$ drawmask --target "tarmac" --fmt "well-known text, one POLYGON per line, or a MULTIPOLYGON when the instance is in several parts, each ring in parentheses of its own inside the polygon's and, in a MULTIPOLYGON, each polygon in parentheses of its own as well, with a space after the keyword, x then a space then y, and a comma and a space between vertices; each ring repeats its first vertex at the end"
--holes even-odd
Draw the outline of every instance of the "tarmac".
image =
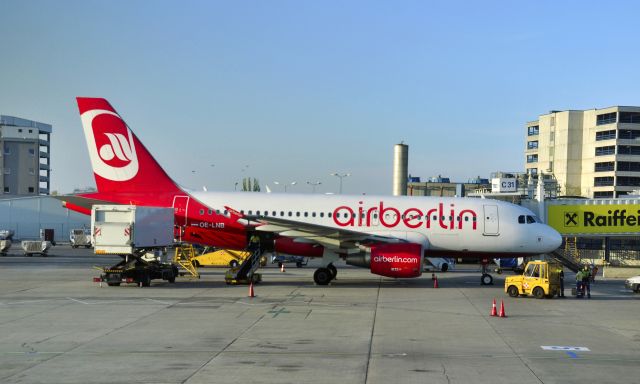
MULTIPOLYGON (((24 257, 14 245, 8 257, 0 257, 0 383, 13 383, 419 383, 632 383, 640 381, 640 296, 624 289, 622 278, 595 282, 591 299, 560 299, 510 298, 503 291, 504 275, 493 274, 495 286, 480 286, 479 267, 459 264, 454 272, 438 273, 439 288, 433 288, 430 271, 418 279, 396 280, 370 274, 368 270, 338 265, 338 277, 330 286, 317 286, 313 284, 314 261, 301 269, 289 264, 284 274, 273 264, 262 270, 263 282, 255 286, 256 297, 249 298, 247 286, 226 286, 223 268, 202 269, 202 279, 179 278, 175 284, 154 280, 150 288, 100 286, 91 279, 99 274, 93 265, 106 266, 118 262, 118 258, 95 256, 92 252, 58 245, 50 251, 50 257, 24 257), (492 299, 504 302, 507 318, 490 317, 492 299)), ((567 273, 566 295, 574 275, 567 273)))

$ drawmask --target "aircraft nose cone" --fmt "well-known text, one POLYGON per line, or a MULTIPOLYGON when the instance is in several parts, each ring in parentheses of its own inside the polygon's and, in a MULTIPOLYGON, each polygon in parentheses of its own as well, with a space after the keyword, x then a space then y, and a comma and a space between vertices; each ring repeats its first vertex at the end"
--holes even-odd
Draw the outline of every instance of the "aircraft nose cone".
POLYGON ((555 250, 561 246, 563 240, 561 235, 560 235, 558 231, 557 231, 551 227, 547 227, 547 230, 545 236, 545 243, 549 245, 550 251, 554 251, 555 250))

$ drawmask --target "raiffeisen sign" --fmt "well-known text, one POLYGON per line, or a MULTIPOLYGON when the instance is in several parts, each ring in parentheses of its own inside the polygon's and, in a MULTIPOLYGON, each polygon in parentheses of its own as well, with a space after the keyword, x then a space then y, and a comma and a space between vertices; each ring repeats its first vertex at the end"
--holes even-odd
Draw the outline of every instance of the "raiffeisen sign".
POLYGON ((548 208, 548 224, 562 234, 633 234, 640 235, 640 205, 636 204, 610 204, 608 205, 550 205, 548 208))

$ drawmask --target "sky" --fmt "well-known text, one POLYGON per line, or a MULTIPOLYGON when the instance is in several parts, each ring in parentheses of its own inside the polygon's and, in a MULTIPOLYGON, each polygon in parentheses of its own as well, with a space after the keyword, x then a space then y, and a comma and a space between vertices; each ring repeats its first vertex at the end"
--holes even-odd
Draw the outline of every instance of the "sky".
POLYGON ((522 172, 524 165, 526 123, 551 110, 602 108, 615 105, 640 105, 639 2, 627 1, 282 1, 53 1, 1 0, 0 5, 0 113, 52 124, 51 189, 63 193, 95 185, 74 97, 78 96, 105 97, 175 181, 188 188, 229 191, 244 177, 256 178, 275 192, 283 192, 282 184, 296 182, 288 192, 312 193, 308 182, 320 182, 317 193, 337 193, 340 181, 330 173, 351 173, 343 181, 343 193, 391 194, 393 146, 401 141, 409 145, 409 174, 426 178, 439 175, 461 182, 498 171, 522 172))

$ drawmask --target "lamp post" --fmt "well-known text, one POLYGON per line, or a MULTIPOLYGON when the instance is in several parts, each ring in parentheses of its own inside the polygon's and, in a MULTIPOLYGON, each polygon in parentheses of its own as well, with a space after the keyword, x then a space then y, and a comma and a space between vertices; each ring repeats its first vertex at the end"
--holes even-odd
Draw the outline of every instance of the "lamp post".
POLYGON ((312 193, 314 193, 316 192, 316 188, 317 186, 323 184, 319 181, 314 182, 308 181, 306 183, 311 186, 312 186, 312 193))
POLYGON ((281 183, 277 181, 274 181, 274 184, 277 185, 283 185, 284 189, 284 192, 287 193, 287 189, 289 185, 293 186, 294 185, 298 184, 296 183, 298 182, 294 181, 290 183, 281 183))
POLYGON ((337 173, 332 173, 331 176, 335 176, 339 178, 340 179, 339 190, 339 194, 342 194, 342 192, 343 178, 347 177, 351 175, 350 173, 341 174, 337 173))

